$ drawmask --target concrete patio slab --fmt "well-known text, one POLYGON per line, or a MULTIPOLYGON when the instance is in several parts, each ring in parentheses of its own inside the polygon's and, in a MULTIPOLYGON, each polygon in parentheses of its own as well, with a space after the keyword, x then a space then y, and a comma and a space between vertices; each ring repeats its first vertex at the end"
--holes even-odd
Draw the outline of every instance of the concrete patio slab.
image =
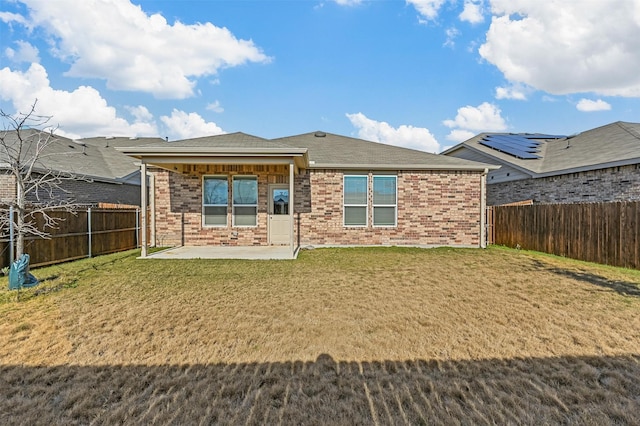
POLYGON ((235 259, 258 260, 269 260, 273 259, 278 260, 295 259, 297 256, 297 252, 292 254, 290 246, 261 246, 257 247, 201 246, 182 246, 165 250, 148 255, 146 258, 153 259, 235 259))

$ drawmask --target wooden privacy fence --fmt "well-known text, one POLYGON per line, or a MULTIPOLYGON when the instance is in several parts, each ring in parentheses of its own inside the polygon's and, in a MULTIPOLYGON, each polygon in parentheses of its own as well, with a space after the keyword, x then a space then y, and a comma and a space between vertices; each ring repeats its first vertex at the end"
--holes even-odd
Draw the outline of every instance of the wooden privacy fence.
MULTIPOLYGON (((50 233, 51 237, 47 239, 29 236, 25 238, 25 252, 31 256, 31 266, 41 266, 132 249, 139 246, 139 231, 140 215, 139 210, 116 208, 112 209, 94 208, 85 208, 72 213, 64 211, 54 211, 49 215, 61 219, 55 229, 47 229, 46 232, 50 233)), ((11 242, 9 237, 0 240, 0 268, 10 265, 11 242)), ((41 220, 37 225, 41 230, 44 224, 41 220)), ((7 230, 2 230, 4 235, 10 234, 7 230)), ((15 247, 15 237, 12 245, 15 247)))
POLYGON ((521 206, 492 206, 494 244, 539 251, 582 260, 623 267, 640 269, 640 202, 616 202, 608 203, 557 204, 521 206))

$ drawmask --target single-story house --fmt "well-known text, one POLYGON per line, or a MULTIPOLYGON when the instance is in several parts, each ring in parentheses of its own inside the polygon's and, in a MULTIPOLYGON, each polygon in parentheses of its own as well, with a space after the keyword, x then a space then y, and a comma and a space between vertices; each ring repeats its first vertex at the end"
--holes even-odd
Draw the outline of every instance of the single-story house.
MULTIPOLYGON (((293 252, 304 246, 382 245, 449 246, 484 246, 484 188, 486 174, 495 166, 322 132, 312 133, 269 140, 242 133, 235 133, 177 141, 119 148, 122 152, 140 160, 142 172, 153 175, 151 197, 153 209, 151 218, 157 245, 265 246, 274 245, 290 246, 293 252)), ((143 197, 143 212, 148 202, 143 197)))
POLYGON ((640 123, 616 122, 571 136, 534 134, 482 133, 440 154, 449 157, 500 165, 500 169, 490 171, 487 178, 487 205, 498 205, 529 200, 540 204, 560 203, 628 201, 640 200, 640 123))
MULTIPOLYGON (((153 138, 102 137, 74 140, 54 134, 44 150, 39 156, 34 168, 35 172, 41 175, 49 171, 72 179, 60 180, 59 189, 51 194, 43 190, 37 195, 33 193, 28 194, 27 200, 31 202, 48 202, 51 198, 83 204, 105 203, 135 205, 140 205, 140 169, 137 161, 115 149, 119 146, 140 145, 160 142, 164 139, 153 138)), ((16 198, 16 182, 9 170, 9 159, 6 152, 0 149, 0 203, 9 203, 16 198)), ((33 158, 39 139, 44 133, 30 129, 23 129, 23 159, 33 158)), ((19 144, 16 131, 5 131, 2 136, 10 150, 19 144)))

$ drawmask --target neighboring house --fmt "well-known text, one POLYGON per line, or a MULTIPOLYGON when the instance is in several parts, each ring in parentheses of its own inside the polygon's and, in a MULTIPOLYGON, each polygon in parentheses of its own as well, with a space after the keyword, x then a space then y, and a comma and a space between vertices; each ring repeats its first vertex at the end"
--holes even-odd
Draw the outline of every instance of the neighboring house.
POLYGON ((498 165, 502 168, 490 172, 487 179, 487 204, 497 205, 528 200, 538 203, 557 203, 600 202, 640 200, 640 123, 616 122, 571 136, 559 136, 532 134, 517 134, 483 133, 445 151, 441 155, 498 165))
MULTIPOLYGON (((61 181, 60 186, 61 190, 54 192, 53 198, 71 201, 80 204, 112 203, 117 204, 140 205, 140 168, 136 161, 116 150, 115 146, 127 146, 163 142, 161 138, 121 138, 106 137, 75 140, 55 135, 53 141, 39 157, 34 170, 43 174, 47 170, 75 178, 61 181)), ((16 187, 14 177, 8 173, 6 156, 0 149, 0 203, 8 203, 16 197, 16 187)), ((37 131, 25 129, 22 134, 26 141, 24 158, 32 157, 36 144, 37 131)), ((27 199, 32 202, 46 201, 52 197, 42 190, 36 199, 35 194, 30 194, 27 199)), ((16 132, 11 131, 5 133, 7 141, 17 143, 16 132)))
POLYGON ((291 245, 292 251, 305 246, 361 245, 480 246, 484 244, 483 216, 485 175, 494 166, 321 132, 270 140, 241 133, 237 133, 118 149, 141 161, 143 170, 151 172, 154 177, 153 210, 151 220, 155 225, 156 243, 163 245, 225 245, 248 246, 291 245))

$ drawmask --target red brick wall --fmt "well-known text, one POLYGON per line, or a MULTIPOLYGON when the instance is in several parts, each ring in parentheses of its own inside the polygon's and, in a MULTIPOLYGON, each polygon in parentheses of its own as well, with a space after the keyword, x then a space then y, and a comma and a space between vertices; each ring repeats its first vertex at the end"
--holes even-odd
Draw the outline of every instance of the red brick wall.
MULTIPOLYGON (((334 170, 305 170, 295 177, 295 239, 300 246, 341 245, 425 245, 478 246, 480 242, 480 212, 481 172, 405 171, 398 172, 398 226, 393 228, 372 227, 372 209, 369 208, 369 226, 365 228, 347 228, 343 226, 343 172, 334 170)), ((287 167, 275 166, 208 166, 192 166, 184 173, 175 173, 156 169, 156 232, 158 245, 268 245, 267 224, 267 183, 288 183, 287 167), (228 228, 202 228, 201 183, 203 174, 229 174, 257 174, 259 191, 258 228, 232 228, 229 207, 228 228)))
POLYGON ((469 172, 446 172, 402 171, 397 173, 398 213, 397 227, 392 228, 372 227, 371 186, 369 192, 369 225, 365 228, 343 227, 343 173, 335 170, 313 170, 305 172, 296 179, 296 211, 301 213, 296 215, 299 245, 425 245, 480 246, 480 210, 481 174, 469 172), (310 190, 310 198, 303 193, 310 190), (301 184, 306 190, 300 190, 301 184))
POLYGON ((284 166, 202 166, 188 166, 181 172, 169 172, 165 170, 151 170, 155 176, 156 244, 161 246, 174 245, 231 245, 247 246, 268 244, 267 223, 268 183, 288 183, 288 168, 284 166), (227 227, 202 227, 202 175, 229 175, 245 174, 256 175, 258 179, 258 227, 232 227, 231 206, 228 207, 227 227))

